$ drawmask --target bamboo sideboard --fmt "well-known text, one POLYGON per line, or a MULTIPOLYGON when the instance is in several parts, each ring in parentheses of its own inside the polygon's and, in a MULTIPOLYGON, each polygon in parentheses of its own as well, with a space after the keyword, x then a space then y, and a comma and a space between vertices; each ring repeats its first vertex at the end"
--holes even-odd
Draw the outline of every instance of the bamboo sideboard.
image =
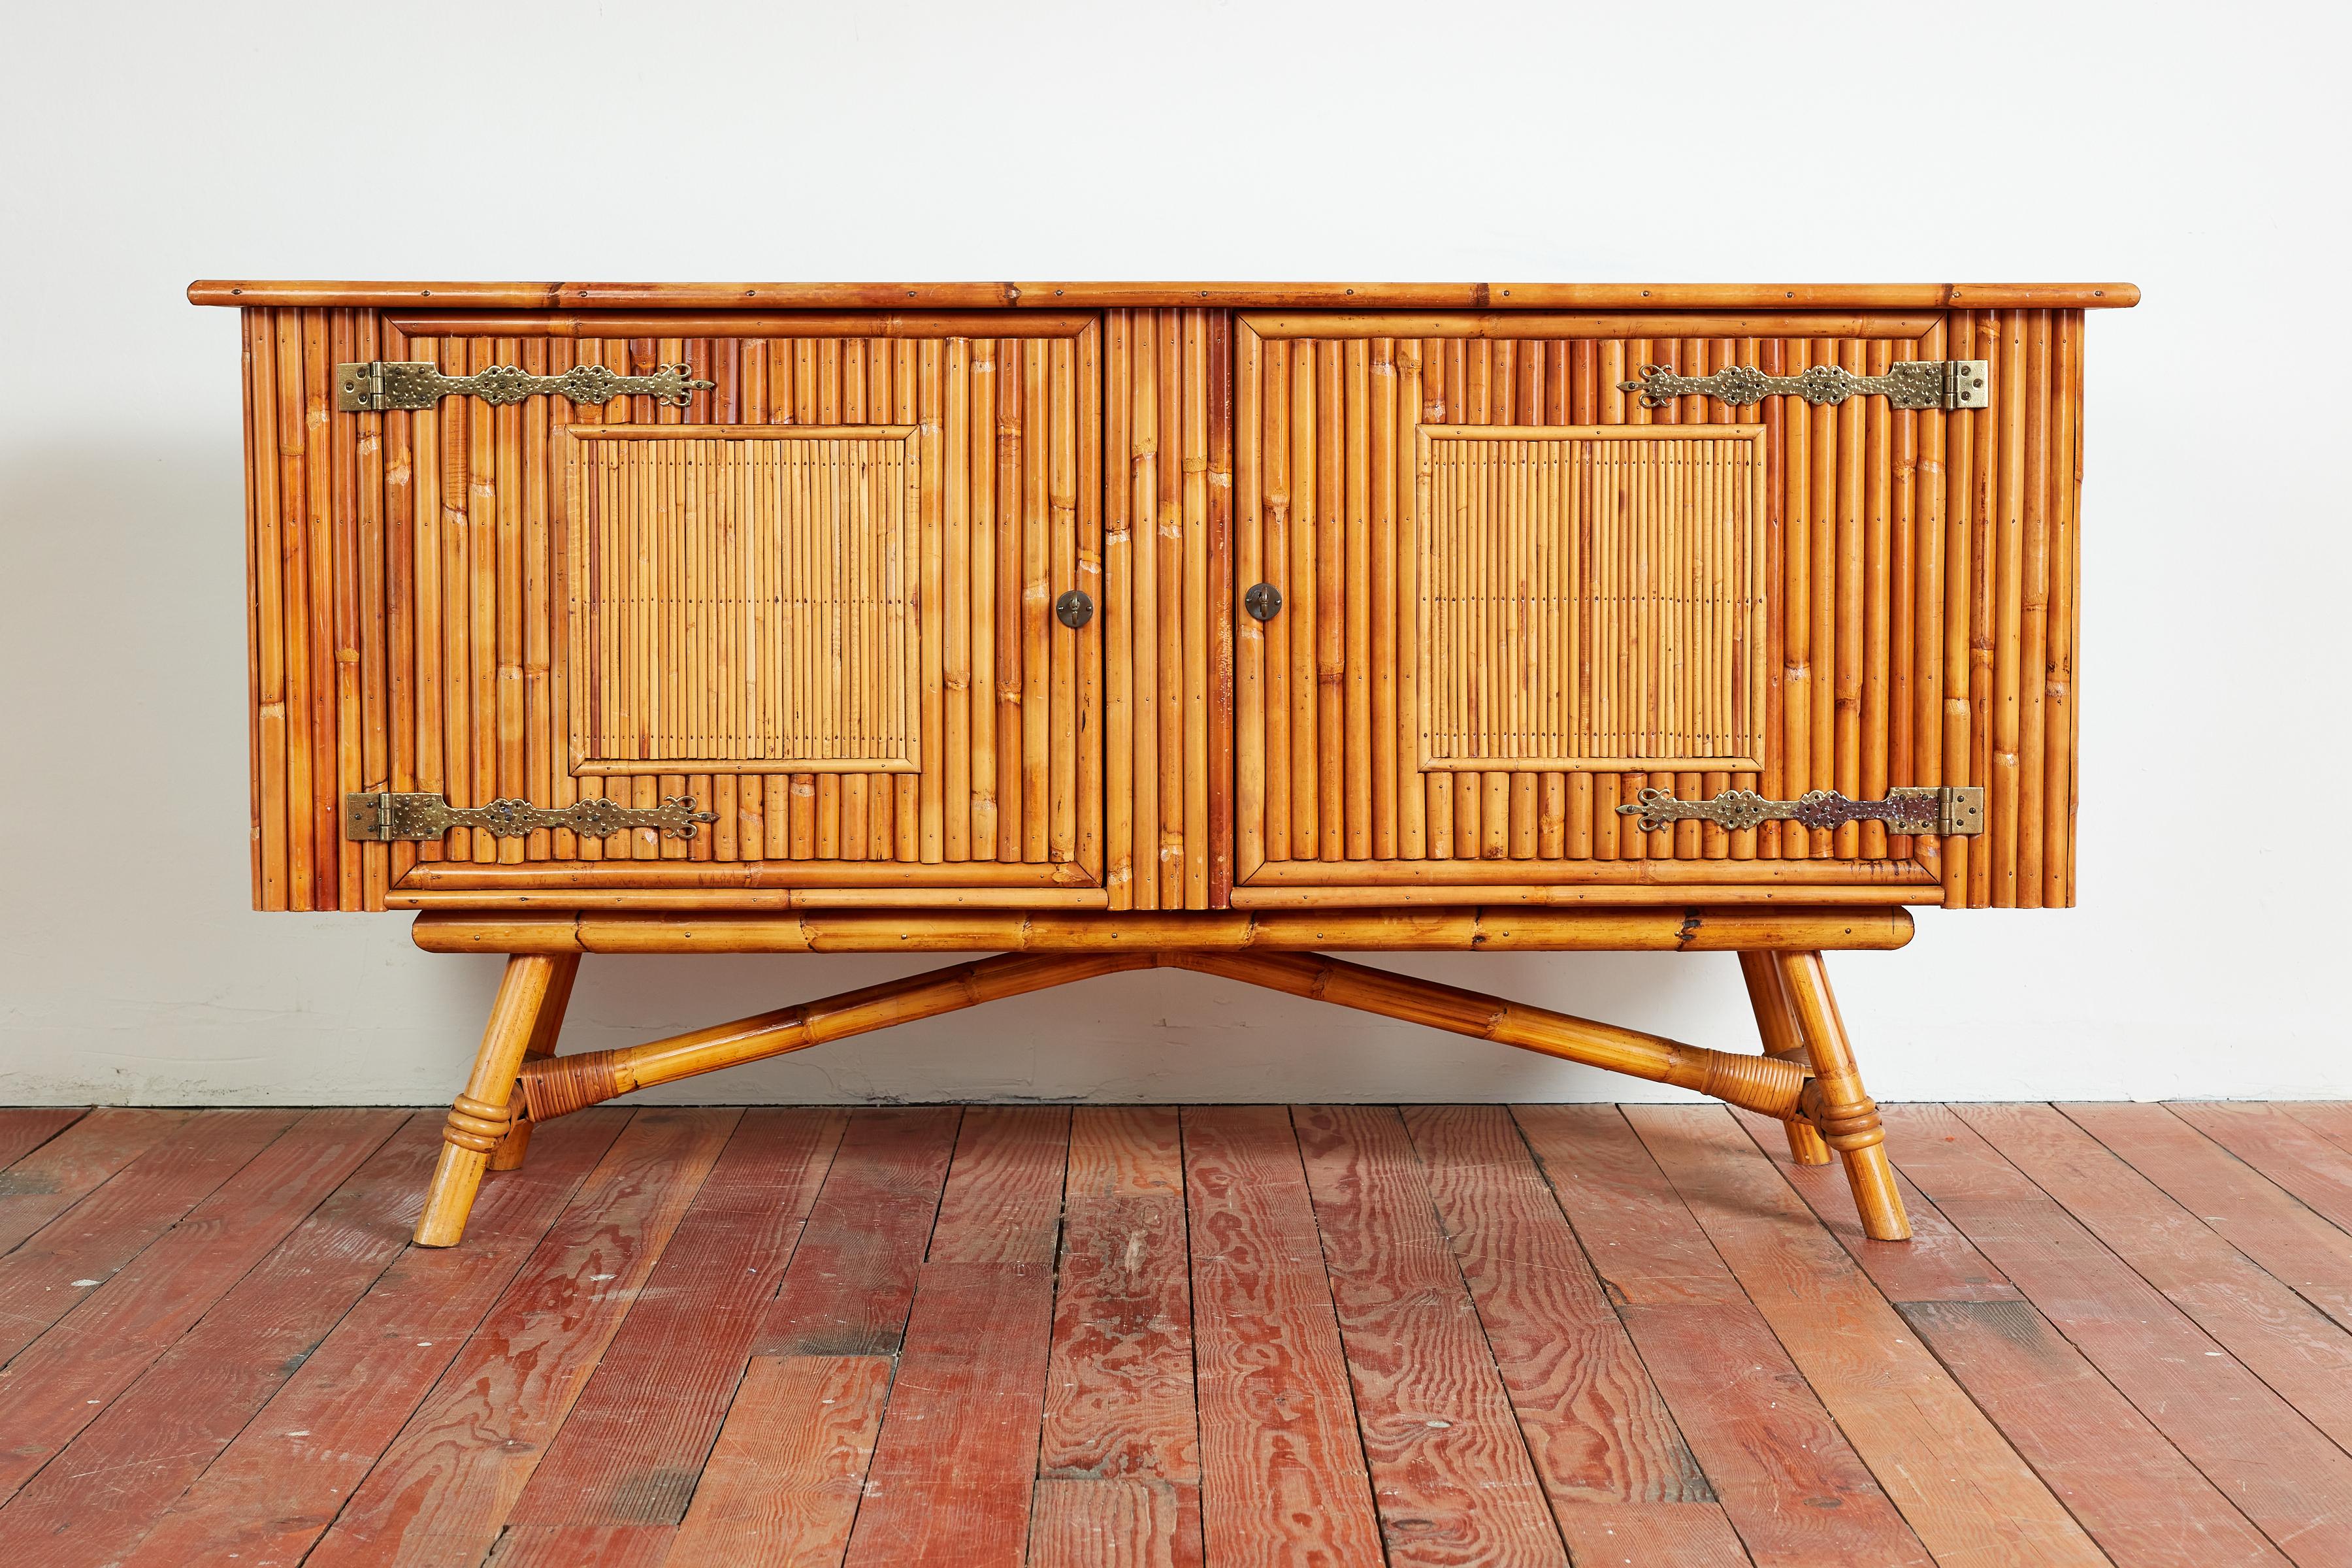
POLYGON ((520 1164, 535 1123, 635 1089, 1126 968, 1179 966, 1687 1087, 1782 1120, 1799 1159, 1843 1158, 1870 1236, 1901 1240, 1908 1226, 1821 954, 1907 942, 1910 906, 2059 908, 2074 902, 2082 374, 2085 312, 2136 303, 2130 285, 499 284, 198 281, 194 302, 239 308, 247 462, 253 901, 259 910, 409 910, 420 947, 508 956, 482 1049, 453 1110, 417 1240, 455 1244, 484 1172, 520 1164), (565 1001, 584 952, 881 951, 1000 954, 632 1048, 556 1055, 565 1001), (1535 949, 1737 952, 1761 1035, 1761 1054, 1703 1048, 1325 956, 1330 951, 1535 949))

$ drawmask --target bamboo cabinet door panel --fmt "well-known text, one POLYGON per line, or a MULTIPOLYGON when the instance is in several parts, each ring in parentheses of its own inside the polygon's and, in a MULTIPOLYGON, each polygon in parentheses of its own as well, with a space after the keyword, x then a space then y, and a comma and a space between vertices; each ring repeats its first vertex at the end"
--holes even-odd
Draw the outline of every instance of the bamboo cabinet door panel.
POLYGON ((737 335, 638 337, 667 321, 257 309, 246 312, 256 546, 256 777, 260 903, 270 908, 381 908, 407 892, 696 897, 768 888, 794 902, 1103 903, 1102 617, 1065 626, 1054 602, 1072 589, 1101 603, 1100 322, 1091 316, 971 311, 950 317, 697 318, 678 325, 737 335), (414 412, 341 413, 330 395, 329 366, 366 360, 430 362, 452 376, 509 364, 541 376, 596 365, 627 376, 677 363, 713 385, 673 405, 638 395, 595 403, 542 395, 504 405, 461 393, 414 412), (424 844, 350 842, 336 819, 344 793, 438 793, 460 808, 511 798, 558 810, 600 797, 638 808, 685 796, 716 817, 686 838, 636 827, 598 837, 561 826, 509 837, 464 828, 424 844))
POLYGON ((1721 896, 1804 901, 1830 897, 1961 903, 2071 901, 2073 572, 2077 312, 1953 312, 1824 321, 1822 337, 1724 337, 1736 320, 1691 320, 1687 336, 1620 337, 1607 317, 1557 323, 1484 314, 1347 317, 1344 336, 1313 314, 1239 316, 1235 329, 1234 594, 1269 584, 1282 608, 1264 622, 1235 604, 1235 904, 1549 901, 1721 896), (1655 364, 1695 375, 1739 365, 1790 376, 1819 365, 1878 375, 1897 360, 1990 359, 1992 406, 1961 413, 1898 411, 1876 395, 1819 406, 1788 395, 1742 405, 1692 395, 1652 409, 1621 385, 1655 364), (1896 785, 1988 784, 1991 831, 1975 839, 1893 833, 1877 821, 1819 830, 1776 820, 1739 830, 1691 819, 1650 832, 1619 808, 1653 789, 1692 802, 1739 788, 1781 802, 1820 788, 1874 801, 1896 785))

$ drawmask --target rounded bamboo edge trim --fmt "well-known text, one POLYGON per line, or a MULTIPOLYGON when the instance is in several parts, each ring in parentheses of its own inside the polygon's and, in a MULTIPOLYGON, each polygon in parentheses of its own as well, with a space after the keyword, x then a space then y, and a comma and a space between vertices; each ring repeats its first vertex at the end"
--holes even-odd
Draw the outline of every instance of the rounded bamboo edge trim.
POLYGON ((1783 309, 2123 309, 2140 302, 2139 288, 2126 282, 1888 284, 1672 284, 1528 282, 1008 281, 992 282, 668 283, 239 279, 200 279, 185 289, 190 303, 202 306, 477 310, 663 309, 711 310, 1003 309, 1055 310, 1145 308, 1592 310, 1783 309))
POLYGON ((836 911, 667 914, 653 912, 504 914, 449 910, 422 911, 412 924, 412 941, 426 952, 530 954, 652 952, 779 953, 1059 952, 1674 952, 1892 951, 1910 942, 1916 921, 1902 906, 1647 906, 1528 910, 1521 907, 1376 910, 1043 913, 836 911))

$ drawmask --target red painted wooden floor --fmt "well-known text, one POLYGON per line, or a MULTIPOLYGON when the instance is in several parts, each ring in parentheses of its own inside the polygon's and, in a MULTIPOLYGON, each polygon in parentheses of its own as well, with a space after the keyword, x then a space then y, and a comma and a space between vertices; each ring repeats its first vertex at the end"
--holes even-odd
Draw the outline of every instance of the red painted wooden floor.
POLYGON ((1837 1173, 1790 1166, 1778 1129, 1712 1107, 594 1110, 542 1129, 525 1171, 491 1177, 462 1247, 425 1252, 404 1245, 438 1138, 438 1114, 370 1110, 0 1110, 0 1564, 1224 1564, 2158 1565, 2352 1565, 2352 1106, 1903 1107, 1889 1116, 1918 1240, 1907 1247, 1864 1242, 1837 1173))

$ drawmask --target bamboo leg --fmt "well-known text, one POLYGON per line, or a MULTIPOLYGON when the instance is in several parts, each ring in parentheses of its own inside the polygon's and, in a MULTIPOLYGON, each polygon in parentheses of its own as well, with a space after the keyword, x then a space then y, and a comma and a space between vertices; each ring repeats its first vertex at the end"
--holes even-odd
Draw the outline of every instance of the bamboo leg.
POLYGON ((1775 964, 1800 1026, 1815 1074, 1801 1097, 1808 1119, 1843 1159, 1866 1236, 1877 1241, 1908 1240, 1911 1233, 1884 1146, 1884 1131, 1875 1104, 1865 1092, 1819 952, 1790 952, 1774 954, 1775 964))
POLYGON ((509 1130, 509 1102, 525 1051, 533 1037, 556 966, 554 959, 541 955, 510 955, 465 1091, 457 1097, 446 1124, 444 1147, 414 1237, 419 1246, 448 1247, 459 1241, 490 1152, 509 1130))
MULTIPOLYGON (((579 954, 559 954, 523 1057, 526 1061, 553 1056, 579 965, 579 954)), ((514 1105, 509 1131, 490 1153, 488 1169, 495 1172, 520 1169, 526 1157, 533 1125, 524 1106, 514 1105)))
MULTIPOLYGON (((1766 1056, 1803 1065, 1808 1061, 1801 1028, 1769 952, 1740 952, 1738 958, 1766 1056)), ((1818 1131, 1808 1122, 1792 1119, 1784 1123, 1791 1155, 1800 1164, 1821 1165, 1830 1163, 1832 1153, 1818 1131)))

